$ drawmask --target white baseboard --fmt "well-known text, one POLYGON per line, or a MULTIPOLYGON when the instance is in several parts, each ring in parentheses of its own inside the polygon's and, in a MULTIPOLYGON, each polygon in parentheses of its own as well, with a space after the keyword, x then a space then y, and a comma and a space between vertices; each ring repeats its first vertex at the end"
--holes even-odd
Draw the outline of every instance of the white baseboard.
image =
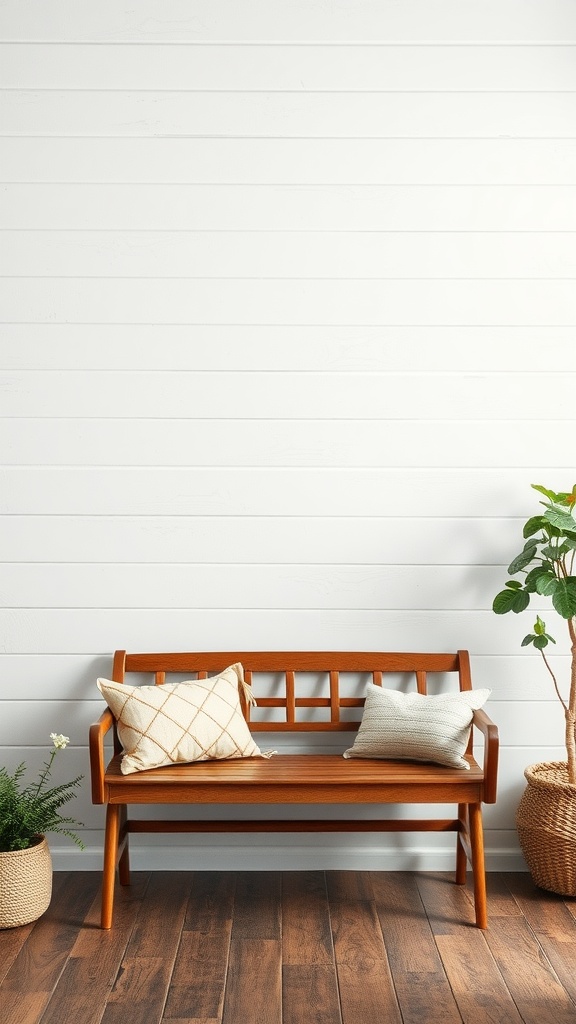
MULTIPOLYGON (((227 871, 317 870, 398 871, 453 871, 455 864, 454 848, 437 849, 421 846, 407 846, 403 849, 379 848, 368 849, 351 845, 337 848, 329 845, 304 846, 300 845, 264 846, 229 844, 187 846, 175 844, 172 836, 168 845, 134 842, 131 846, 131 867, 143 871, 175 870, 196 871, 216 870, 227 871)), ((60 848, 52 851, 54 870, 100 871, 102 867, 102 846, 92 846, 83 850, 60 848)), ((486 871, 527 871, 525 862, 518 848, 512 845, 485 849, 486 871)))

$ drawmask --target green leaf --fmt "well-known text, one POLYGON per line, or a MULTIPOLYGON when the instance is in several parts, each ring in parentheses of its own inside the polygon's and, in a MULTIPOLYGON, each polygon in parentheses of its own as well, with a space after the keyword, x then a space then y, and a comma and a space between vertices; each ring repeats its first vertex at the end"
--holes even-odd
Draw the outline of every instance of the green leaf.
POLYGON ((545 487, 541 485, 537 485, 531 484, 532 488, 548 497, 552 501, 556 501, 556 493, 545 487))
POLYGON ((511 580, 506 582, 505 586, 511 590, 515 590, 522 589, 522 585, 519 581, 511 580))
POLYGON ((497 594, 493 601, 492 608, 496 614, 504 614, 512 610, 512 605, 514 597, 514 592, 508 589, 505 589, 497 594))
POLYGON ((528 543, 524 550, 517 556, 513 559, 508 568, 508 572, 513 575, 530 564, 537 552, 537 547, 534 541, 528 543))
POLYGON ((523 590, 514 590, 506 589, 497 594, 493 602, 493 611, 497 614, 504 614, 510 611, 517 613, 524 611, 528 607, 530 600, 530 594, 523 590))
POLYGON ((530 538, 535 534, 546 528, 546 521, 543 515, 539 515, 530 518, 523 527, 523 534, 524 538, 530 538))
POLYGON ((554 507, 549 509, 543 514, 548 523, 564 532, 570 532, 572 533, 576 531, 576 521, 572 515, 560 509, 554 507))
POLYGON ((557 586, 552 596, 552 602, 555 609, 563 618, 568 619, 576 616, 576 577, 568 577, 557 581, 557 586))
POLYGON ((532 634, 527 634, 529 635, 525 636, 523 640, 522 639, 521 647, 527 646, 531 644, 537 639, 536 635, 532 634))
POLYGON ((492 607, 494 612, 497 614, 503 614, 514 610, 514 604, 516 600, 518 592, 508 589, 506 589, 497 594, 494 599, 492 607))
POLYGON ((534 630, 537 635, 545 635, 545 623, 537 614, 536 622, 534 625, 534 630))
POLYGON ((549 524, 546 531, 550 539, 555 538, 565 537, 566 531, 560 529, 556 527, 549 524))
POLYGON ((562 557, 571 547, 565 542, 557 546, 551 545, 544 546, 541 550, 541 554, 554 561, 559 561, 562 557))
POLYGON ((548 644, 548 638, 544 635, 535 638, 533 642, 535 648, 539 650, 543 650, 548 644))
POLYGON ((553 574, 554 576, 552 563, 548 562, 534 567, 526 576, 524 583, 525 589, 529 592, 533 593, 537 590, 538 580, 542 577, 547 577, 553 574))
POLYGON ((514 603, 512 609, 514 613, 519 613, 525 610, 528 606, 530 602, 530 594, 523 590, 514 592, 514 603))
POLYGON ((539 577, 536 583, 536 587, 537 593, 543 596, 552 596, 556 591, 559 582, 553 573, 548 573, 539 577))
POLYGON ((564 506, 572 507, 575 503, 576 497, 576 493, 573 487, 572 492, 559 492, 556 496, 556 502, 564 506))

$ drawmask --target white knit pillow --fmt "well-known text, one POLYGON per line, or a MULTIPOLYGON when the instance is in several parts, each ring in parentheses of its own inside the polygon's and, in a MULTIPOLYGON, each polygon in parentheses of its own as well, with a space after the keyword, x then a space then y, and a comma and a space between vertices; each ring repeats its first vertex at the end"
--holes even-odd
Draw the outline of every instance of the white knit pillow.
POLYGON ((175 763, 218 759, 263 756, 253 740, 243 715, 240 702, 240 687, 245 686, 242 665, 238 663, 229 667, 216 677, 173 684, 134 686, 99 678, 96 683, 117 721, 119 736, 124 749, 121 771, 125 774, 175 763))
POLYGON ((344 753, 344 758, 370 758, 412 760, 435 763, 449 767, 470 768, 463 755, 466 748, 474 709, 480 708, 488 698, 491 691, 487 689, 472 690, 451 694, 427 696, 414 692, 406 694, 368 683, 363 717, 353 746, 344 753))

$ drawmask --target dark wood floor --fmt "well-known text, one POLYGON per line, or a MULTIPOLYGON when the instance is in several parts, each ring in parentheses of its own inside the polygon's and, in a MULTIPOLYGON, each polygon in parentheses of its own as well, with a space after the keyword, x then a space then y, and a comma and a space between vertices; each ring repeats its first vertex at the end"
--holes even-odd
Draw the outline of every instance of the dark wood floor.
POLYGON ((118 894, 115 929, 104 933, 97 928, 99 875, 88 873, 56 873, 51 909, 34 925, 0 932, 0 1021, 4 1024, 217 1024, 453 1024, 463 1021, 472 1024, 576 1024, 576 903, 538 891, 525 874, 489 874, 490 928, 482 933, 473 926, 471 893, 443 874, 335 872, 287 873, 135 873, 132 886, 118 894))

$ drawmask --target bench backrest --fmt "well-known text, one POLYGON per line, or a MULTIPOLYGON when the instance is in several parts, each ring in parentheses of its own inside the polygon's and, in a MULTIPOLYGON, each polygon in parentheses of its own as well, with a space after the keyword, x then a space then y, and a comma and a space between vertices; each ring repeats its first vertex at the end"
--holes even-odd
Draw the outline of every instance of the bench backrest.
POLYGON ((128 654, 124 651, 117 651, 114 657, 113 680, 124 683, 127 673, 151 676, 156 684, 162 685, 170 674, 191 678, 206 678, 237 662, 243 665, 246 682, 253 686, 258 706, 254 711, 243 699, 243 711, 252 731, 273 732, 330 732, 357 730, 362 707, 365 699, 358 695, 348 695, 342 677, 346 676, 373 682, 377 685, 387 685, 387 677, 407 677, 420 694, 428 693, 428 677, 432 675, 455 673, 460 691, 472 689, 468 651, 446 653, 334 652, 235 652, 128 654), (264 694, 260 694, 255 684, 258 676, 266 677, 268 684, 264 694))

